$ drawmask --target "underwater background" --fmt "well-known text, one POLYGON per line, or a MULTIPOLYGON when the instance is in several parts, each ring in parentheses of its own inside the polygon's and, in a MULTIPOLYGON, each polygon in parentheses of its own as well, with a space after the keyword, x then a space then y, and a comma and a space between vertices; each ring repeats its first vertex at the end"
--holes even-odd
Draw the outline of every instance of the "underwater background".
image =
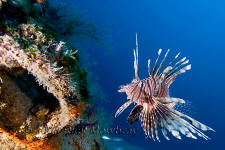
POLYGON ((91 61, 95 62, 95 65, 91 67, 91 71, 98 77, 98 81, 105 95, 104 109, 112 116, 112 122, 111 127, 130 128, 138 128, 136 136, 128 135, 109 135, 107 136, 121 138, 123 141, 105 141, 108 149, 117 150, 129 149, 142 150, 146 149, 157 150, 173 149, 174 150, 193 150, 197 149, 212 150, 222 150, 225 146, 225 140, 224 136, 225 130, 225 121, 224 117, 225 113, 225 96, 224 92, 225 88, 225 65, 224 61, 225 57, 225 1, 221 0, 137 0, 97 0, 99 1, 87 0, 83 1, 77 0, 64 0, 68 7, 75 8, 87 16, 85 17, 94 22, 101 35, 106 46, 100 46, 90 42, 85 48, 88 52, 91 61), (139 73, 141 78, 147 77, 147 59, 156 60, 158 48, 162 48, 164 53, 167 49, 171 49, 170 58, 180 51, 182 56, 187 56, 192 65, 192 69, 186 73, 178 77, 171 87, 169 92, 173 96, 180 97, 187 101, 186 105, 179 108, 182 111, 203 123, 213 128, 217 132, 204 132, 212 139, 207 141, 201 138, 195 140, 184 137, 180 141, 172 137, 170 141, 165 140, 160 134, 161 142, 154 142, 149 139, 145 139, 144 133, 140 126, 140 123, 131 126, 125 121, 131 109, 132 105, 114 120, 114 115, 116 111, 126 100, 126 94, 116 92, 120 85, 130 83, 134 77, 133 60, 133 50, 135 47, 135 37, 136 31, 138 35, 139 47, 139 73))
MULTIPOLYGON (((19 150, 101 150, 159 150, 163 149, 186 150, 204 149, 209 150, 223 150, 225 146, 224 130, 225 122, 225 96, 224 92, 225 74, 225 2, 221 0, 125 0, 95 0, 0 0, 0 150, 14 149, 19 150), (170 141, 167 141, 159 131, 160 143, 146 137, 139 121, 131 126, 126 120, 133 106, 129 106, 121 115, 116 118, 114 116, 118 108, 127 101, 127 94, 118 92, 121 86, 129 83, 135 78, 133 50, 135 47, 136 33, 138 38, 139 54, 139 75, 140 79, 148 77, 148 71, 147 62, 149 58, 153 63, 157 57, 158 50, 162 49, 163 56, 169 48, 170 52, 164 64, 163 68, 177 53, 181 52, 180 58, 187 57, 192 66, 190 72, 186 66, 187 73, 180 75, 169 89, 170 96, 184 99, 186 104, 176 104, 175 109, 190 116, 215 130, 217 132, 202 132, 212 139, 206 140, 198 136, 196 141, 181 135, 182 139, 178 140, 169 133, 170 141)), ((178 139, 176 125, 187 137, 192 135, 180 124, 188 125, 181 118, 178 122, 172 119, 173 123, 169 119, 165 125, 178 139)), ((195 126, 204 130, 208 128, 195 121, 173 112, 177 115, 187 119, 195 126)), ((169 113, 156 105, 162 112, 171 117, 169 113)), ((194 127, 188 128, 194 133, 194 127)), ((169 99, 174 101, 179 99, 169 99)))

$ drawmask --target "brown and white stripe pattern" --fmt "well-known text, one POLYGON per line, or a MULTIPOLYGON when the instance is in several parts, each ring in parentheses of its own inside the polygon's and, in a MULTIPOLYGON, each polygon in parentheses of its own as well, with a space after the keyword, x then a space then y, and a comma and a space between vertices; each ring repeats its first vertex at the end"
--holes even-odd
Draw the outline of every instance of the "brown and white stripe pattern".
POLYGON ((148 67, 149 77, 142 80, 139 79, 138 70, 138 46, 137 35, 136 38, 136 48, 134 51, 134 59, 135 79, 130 83, 126 85, 122 86, 119 92, 126 92, 128 101, 119 108, 114 116, 116 117, 122 113, 130 104, 134 103, 135 106, 129 115, 127 120, 131 125, 139 120, 141 121, 141 125, 145 133, 146 137, 152 138, 154 140, 159 140, 158 128, 160 128, 164 137, 168 140, 170 140, 166 132, 170 132, 175 138, 181 139, 180 133, 187 137, 197 139, 196 135, 197 135, 207 140, 211 139, 199 130, 205 131, 210 130, 214 131, 213 129, 180 112, 174 109, 175 103, 185 103, 184 99, 177 98, 173 98, 169 96, 169 87, 177 76, 191 69, 191 66, 188 59, 187 61, 185 57, 177 61, 176 61, 180 54, 179 52, 168 64, 165 69, 161 71, 163 63, 167 56, 170 50, 167 51, 162 59, 162 61, 157 65, 160 55, 162 51, 161 48, 158 52, 158 55, 151 73, 150 71, 150 60, 148 60, 148 67))

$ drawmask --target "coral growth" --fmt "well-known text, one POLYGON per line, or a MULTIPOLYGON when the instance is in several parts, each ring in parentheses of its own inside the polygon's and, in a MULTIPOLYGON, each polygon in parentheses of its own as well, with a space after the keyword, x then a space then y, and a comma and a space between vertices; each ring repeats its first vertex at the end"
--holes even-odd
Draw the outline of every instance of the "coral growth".
MULTIPOLYGON (((34 53, 31 58, 27 53, 20 49, 19 44, 10 37, 6 35, 1 37, 0 38, 0 56, 1 54, 0 60, 1 64, 4 64, 7 68, 21 67, 26 70, 34 76, 35 76, 39 84, 45 86, 48 92, 53 94, 59 101, 60 108, 61 108, 60 112, 51 119, 50 120, 46 127, 41 127, 39 133, 35 136, 39 138, 44 138, 50 133, 55 133, 59 131, 68 124, 72 117, 69 112, 69 105, 68 101, 70 101, 70 97, 72 96, 76 98, 76 92, 74 87, 70 85, 71 81, 69 75, 65 75, 65 71, 59 71, 63 69, 63 68, 51 66, 51 60, 47 60, 38 53, 34 53), (72 92, 74 95, 71 95, 72 92)), ((77 99, 72 100, 77 101, 77 99)))
MULTIPOLYGON (((86 111, 86 105, 90 102, 87 86, 87 73, 80 65, 78 51, 63 40, 63 36, 69 34, 60 35, 61 33, 50 18, 51 10, 52 10, 47 1, 15 0, 1 0, 0 3, 0 86, 0 148, 7 149, 61 149, 69 144, 72 149, 79 147, 81 149, 102 149, 100 136, 96 134, 94 135, 86 128, 80 133, 71 133, 75 128, 79 128, 84 118, 88 118, 86 111), (8 118, 5 117, 7 114, 8 118)), ((88 121, 85 125, 89 125, 88 121)))

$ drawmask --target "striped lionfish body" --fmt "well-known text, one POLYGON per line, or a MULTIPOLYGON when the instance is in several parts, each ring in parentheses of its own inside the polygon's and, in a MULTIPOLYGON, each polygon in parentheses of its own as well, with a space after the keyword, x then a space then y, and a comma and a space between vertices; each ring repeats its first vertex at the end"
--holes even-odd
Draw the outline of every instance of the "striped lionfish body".
POLYGON ((200 131, 200 129, 204 131, 209 130, 215 131, 213 129, 184 114, 174 109, 175 103, 185 103, 185 101, 179 98, 174 98, 169 96, 169 87, 177 76, 192 68, 188 61, 185 57, 178 61, 176 61, 180 54, 179 52, 168 64, 163 71, 161 71, 163 63, 169 52, 169 50, 167 51, 162 59, 161 64, 157 65, 162 49, 158 50, 158 55, 151 73, 150 72, 150 60, 148 60, 148 67, 149 77, 142 80, 139 79, 138 72, 138 49, 137 34, 136 37, 136 50, 134 50, 134 59, 135 79, 129 84, 122 86, 119 92, 126 92, 128 101, 119 108, 114 116, 116 117, 122 113, 132 102, 135 106, 130 113, 127 120, 131 125, 139 120, 140 120, 142 126, 145 133, 146 137, 152 138, 153 140, 157 139, 159 141, 158 131, 158 127, 160 128, 164 137, 168 140, 167 132, 171 132, 172 135, 179 139, 181 139, 180 133, 190 138, 197 139, 196 135, 197 135, 207 140, 210 138, 200 131))

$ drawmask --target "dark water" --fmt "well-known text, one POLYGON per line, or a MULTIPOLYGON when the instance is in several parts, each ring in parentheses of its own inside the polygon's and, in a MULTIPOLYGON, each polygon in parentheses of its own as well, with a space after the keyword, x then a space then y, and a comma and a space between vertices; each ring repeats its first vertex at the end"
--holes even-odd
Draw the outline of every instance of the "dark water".
POLYGON ((186 73, 179 76, 173 84, 170 89, 172 96, 182 98, 191 102, 187 109, 194 108, 187 111, 194 118, 216 130, 216 133, 210 132, 205 133, 212 139, 208 141, 199 138, 195 140, 182 137, 182 140, 178 140, 172 137, 170 141, 166 141, 161 135, 161 142, 154 142, 144 137, 144 133, 140 127, 140 122, 131 127, 126 121, 130 108, 117 118, 113 120, 112 128, 118 126, 122 128, 136 127, 139 129, 136 136, 126 135, 110 135, 122 138, 123 142, 107 142, 112 149, 140 149, 163 150, 167 149, 180 150, 193 150, 197 149, 212 150, 221 150, 225 149, 225 93, 225 15, 225 0, 94 0, 66 0, 65 2, 70 4, 70 7, 76 7, 101 28, 107 33, 106 40, 111 47, 108 54, 104 47, 94 47, 92 44, 87 46, 91 59, 95 59, 98 64, 91 70, 99 77, 99 83, 102 87, 103 91, 106 95, 107 103, 104 107, 113 117, 115 112, 126 100, 126 95, 117 92, 120 85, 128 83, 134 78, 133 59, 133 53, 132 49, 135 48, 135 33, 137 32, 140 46, 139 57, 139 61, 140 77, 147 77, 147 58, 155 59, 159 48, 162 48, 165 52, 168 48, 172 50, 169 56, 173 56, 180 51, 182 55, 189 58, 192 65, 192 69, 186 73))

